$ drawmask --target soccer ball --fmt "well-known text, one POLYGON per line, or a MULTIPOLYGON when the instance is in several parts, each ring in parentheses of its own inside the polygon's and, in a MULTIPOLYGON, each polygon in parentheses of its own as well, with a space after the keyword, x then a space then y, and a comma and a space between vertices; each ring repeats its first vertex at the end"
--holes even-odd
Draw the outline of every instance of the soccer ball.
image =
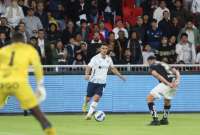
POLYGON ((105 120, 105 116, 106 116, 104 112, 102 111, 97 111, 94 116, 94 117, 96 121, 101 122, 105 120))

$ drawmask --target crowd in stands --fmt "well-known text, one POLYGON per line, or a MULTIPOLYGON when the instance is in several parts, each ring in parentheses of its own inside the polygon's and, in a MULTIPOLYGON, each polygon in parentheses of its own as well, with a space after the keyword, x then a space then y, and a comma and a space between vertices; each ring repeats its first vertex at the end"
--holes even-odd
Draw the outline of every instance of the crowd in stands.
POLYGON ((171 64, 200 64, 200 0, 0 0, 0 47, 1 47, 11 44, 10 40, 13 32, 19 32, 23 34, 25 41, 37 49, 38 52, 44 65, 82 65, 87 64, 92 57, 99 52, 99 48, 102 43, 107 43, 109 47, 109 54, 112 58, 115 64, 146 64, 148 56, 155 55, 158 60, 171 64))

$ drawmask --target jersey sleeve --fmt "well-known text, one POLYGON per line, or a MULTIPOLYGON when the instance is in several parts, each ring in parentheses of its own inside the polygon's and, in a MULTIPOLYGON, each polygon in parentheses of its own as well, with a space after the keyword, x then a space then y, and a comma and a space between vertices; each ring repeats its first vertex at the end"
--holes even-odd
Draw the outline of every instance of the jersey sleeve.
POLYGON ((114 67, 113 61, 111 57, 110 58, 110 67, 114 67))
POLYGON ((150 68, 150 72, 154 70, 157 71, 157 67, 154 65, 150 65, 149 70, 150 68))
POLYGON ((30 60, 30 64, 31 64, 34 70, 34 73, 36 77, 37 82, 41 81, 43 78, 43 70, 39 55, 37 51, 33 48, 32 51, 33 49, 32 54, 30 60))
POLYGON ((88 66, 90 67, 94 67, 96 65, 95 58, 92 58, 89 63, 88 66))

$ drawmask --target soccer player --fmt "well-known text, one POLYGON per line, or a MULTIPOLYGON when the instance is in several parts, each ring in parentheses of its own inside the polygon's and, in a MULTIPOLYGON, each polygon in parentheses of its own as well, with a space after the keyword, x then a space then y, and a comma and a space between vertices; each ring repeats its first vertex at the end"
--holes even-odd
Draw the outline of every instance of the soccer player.
POLYGON ((87 66, 85 72, 85 79, 88 80, 89 80, 87 88, 87 94, 82 108, 83 112, 86 112, 87 110, 88 104, 92 97, 93 97, 93 101, 90 106, 89 110, 85 118, 86 120, 90 120, 91 119, 94 112, 103 93, 103 89, 104 89, 106 85, 106 81, 108 70, 111 69, 111 71, 121 79, 125 81, 126 79, 125 77, 120 74, 118 70, 114 67, 113 62, 110 56, 107 55, 108 51, 108 47, 107 44, 102 44, 100 48, 100 53, 93 57, 87 66))
POLYGON ((148 62, 150 66, 150 72, 160 83, 154 88, 151 91, 147 97, 148 106, 150 111, 153 118, 153 121, 149 124, 152 125, 166 125, 169 123, 168 120, 169 111, 171 107, 171 99, 175 96, 176 92, 176 89, 179 84, 180 80, 180 75, 179 71, 174 68, 172 68, 167 64, 162 62, 156 61, 156 57, 152 56, 151 56, 148 58, 148 62), (159 122, 156 108, 154 102, 155 99, 161 99, 159 98, 164 97, 164 112, 163 117, 159 122))
POLYGON ((24 110, 30 110, 31 114, 38 120, 42 127, 46 135, 56 135, 56 131, 55 130, 45 116, 41 111, 39 107, 39 103, 45 100, 46 96, 46 93, 45 88, 43 82, 43 71, 39 56, 36 50, 30 45, 24 43, 24 39, 22 34, 18 33, 14 33, 12 37, 12 41, 13 43, 7 46, 2 48, 0 51, 0 103, 0 107, 3 107, 5 104, 8 96, 15 96, 18 100, 20 103, 21 108, 24 110), (33 92, 31 87, 29 83, 28 74, 29 68, 32 64, 36 78, 37 88, 35 93, 33 92))

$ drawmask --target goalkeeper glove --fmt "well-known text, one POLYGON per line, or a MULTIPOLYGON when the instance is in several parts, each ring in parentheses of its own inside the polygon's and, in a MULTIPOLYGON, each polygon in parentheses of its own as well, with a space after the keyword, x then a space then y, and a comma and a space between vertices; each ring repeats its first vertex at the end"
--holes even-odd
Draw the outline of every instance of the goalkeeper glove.
POLYGON ((44 86, 44 82, 43 84, 44 81, 42 80, 44 79, 40 80, 37 84, 36 92, 35 93, 39 103, 43 102, 46 98, 46 90, 44 86))

